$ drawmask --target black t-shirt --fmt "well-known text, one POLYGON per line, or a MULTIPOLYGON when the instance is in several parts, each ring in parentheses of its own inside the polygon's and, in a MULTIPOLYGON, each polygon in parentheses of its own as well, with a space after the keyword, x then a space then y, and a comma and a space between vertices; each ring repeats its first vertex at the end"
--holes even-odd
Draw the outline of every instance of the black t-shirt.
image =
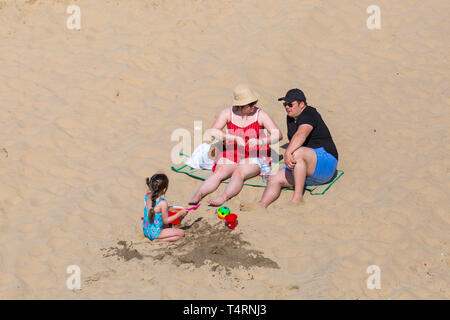
POLYGON ((328 128, 316 108, 309 106, 308 105, 296 119, 291 117, 287 116, 287 122, 288 138, 290 142, 292 138, 295 133, 296 133, 299 126, 303 124, 307 124, 312 125, 313 129, 304 142, 303 146, 311 148, 318 148, 323 147, 326 151, 334 156, 338 161, 338 153, 328 128))

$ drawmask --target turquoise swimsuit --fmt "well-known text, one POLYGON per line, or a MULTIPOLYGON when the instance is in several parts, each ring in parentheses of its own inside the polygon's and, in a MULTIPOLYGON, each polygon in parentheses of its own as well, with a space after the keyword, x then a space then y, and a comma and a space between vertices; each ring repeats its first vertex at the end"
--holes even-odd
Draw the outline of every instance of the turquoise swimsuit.
MULTIPOLYGON (((162 214, 161 212, 157 213, 155 213, 153 223, 150 223, 148 215, 149 211, 146 207, 147 201, 149 194, 147 193, 145 197, 145 201, 143 224, 143 231, 146 237, 147 237, 151 240, 153 240, 157 238, 162 230, 163 224, 162 218, 162 214)), ((160 198, 156 203, 154 207, 152 208, 155 208, 159 203, 159 202, 163 200, 166 201, 166 199, 164 198, 160 198)))

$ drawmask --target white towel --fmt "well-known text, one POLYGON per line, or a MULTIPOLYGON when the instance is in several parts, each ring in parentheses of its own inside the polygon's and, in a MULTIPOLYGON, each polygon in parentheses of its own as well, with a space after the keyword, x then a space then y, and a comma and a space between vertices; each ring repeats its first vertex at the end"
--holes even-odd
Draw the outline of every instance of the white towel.
POLYGON ((208 155, 210 150, 211 145, 207 143, 203 143, 197 147, 194 151, 191 156, 186 162, 186 164, 195 169, 204 169, 211 170, 213 166, 215 161, 214 159, 210 159, 208 155))

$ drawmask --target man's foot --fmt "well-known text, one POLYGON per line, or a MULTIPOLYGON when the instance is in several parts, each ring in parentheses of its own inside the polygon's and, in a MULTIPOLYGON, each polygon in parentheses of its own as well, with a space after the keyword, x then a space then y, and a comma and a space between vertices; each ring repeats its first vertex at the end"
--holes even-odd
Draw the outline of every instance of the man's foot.
POLYGON ((224 198, 226 197, 222 195, 212 200, 209 200, 208 203, 212 206, 220 206, 228 199, 224 198))
POLYGON ((303 196, 299 196, 301 197, 293 197, 290 202, 293 205, 303 205, 305 202, 303 196))
POLYGON ((266 208, 262 203, 258 202, 256 203, 250 203, 240 204, 240 211, 254 211, 262 209, 266 209, 266 208))

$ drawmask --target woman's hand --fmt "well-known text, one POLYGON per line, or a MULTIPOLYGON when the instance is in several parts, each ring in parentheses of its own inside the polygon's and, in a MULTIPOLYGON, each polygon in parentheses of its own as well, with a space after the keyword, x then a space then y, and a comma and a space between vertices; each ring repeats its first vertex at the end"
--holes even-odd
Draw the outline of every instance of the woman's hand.
POLYGON ((255 138, 250 138, 247 143, 249 144, 247 145, 251 148, 261 145, 261 140, 259 140, 255 138))
POLYGON ((245 147, 245 139, 239 136, 235 136, 235 140, 238 146, 245 147))

